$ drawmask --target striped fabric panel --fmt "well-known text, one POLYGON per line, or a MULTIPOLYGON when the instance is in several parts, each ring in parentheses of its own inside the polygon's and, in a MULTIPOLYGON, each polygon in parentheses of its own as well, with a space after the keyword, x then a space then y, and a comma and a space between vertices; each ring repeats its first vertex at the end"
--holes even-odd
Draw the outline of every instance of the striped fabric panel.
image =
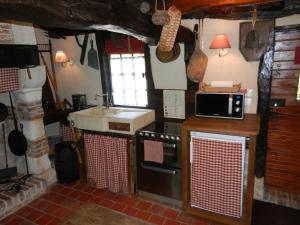
POLYGON ((0 68, 0 93, 5 92, 18 90, 20 88, 19 79, 19 69, 17 68, 0 68))
POLYGON ((128 193, 128 172, 127 141, 125 138, 121 138, 106 136, 85 133, 84 138, 87 160, 88 174, 87 172, 88 179, 93 181, 97 188, 107 188, 113 192, 121 192, 128 193))

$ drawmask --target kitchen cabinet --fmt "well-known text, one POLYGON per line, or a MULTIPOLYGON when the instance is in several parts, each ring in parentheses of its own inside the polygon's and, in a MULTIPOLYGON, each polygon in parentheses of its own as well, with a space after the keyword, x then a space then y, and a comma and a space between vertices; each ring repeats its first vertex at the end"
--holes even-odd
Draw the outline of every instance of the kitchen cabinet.
POLYGON ((259 132, 260 116, 252 114, 246 114, 244 120, 235 120, 192 116, 185 121, 182 125, 182 144, 183 176, 183 207, 186 212, 215 222, 234 225, 251 225, 252 204, 254 187, 254 169, 256 138, 259 132))

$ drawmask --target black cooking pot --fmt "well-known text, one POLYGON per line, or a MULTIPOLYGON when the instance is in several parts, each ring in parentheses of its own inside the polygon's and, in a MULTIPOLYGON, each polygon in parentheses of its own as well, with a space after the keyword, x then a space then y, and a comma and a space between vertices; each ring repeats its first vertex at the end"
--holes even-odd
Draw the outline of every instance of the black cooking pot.
POLYGON ((8 136, 8 144, 12 153, 18 156, 22 156, 26 153, 28 145, 25 137, 22 132, 18 130, 18 127, 16 117, 14 112, 13 101, 12 103, 11 93, 9 92, 10 101, 11 105, 14 122, 15 128, 15 130, 11 131, 8 136))
POLYGON ((1 103, 0 104, 0 122, 4 121, 7 117, 8 115, 8 110, 5 104, 1 103))

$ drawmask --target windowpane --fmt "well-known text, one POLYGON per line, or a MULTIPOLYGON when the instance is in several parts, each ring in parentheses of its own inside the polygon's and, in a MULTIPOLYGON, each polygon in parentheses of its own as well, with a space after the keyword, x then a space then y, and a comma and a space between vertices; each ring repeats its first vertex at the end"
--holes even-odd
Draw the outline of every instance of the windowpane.
POLYGON ((145 63, 143 54, 114 54, 110 55, 111 77, 112 86, 113 94, 113 100, 115 105, 120 105, 137 106, 146 107, 148 103, 147 92, 147 86, 145 74, 145 63))
POLYGON ((116 58, 118 59, 112 59, 110 60, 111 68, 111 73, 114 74, 120 74, 122 71, 121 66, 121 62, 120 58, 116 58))

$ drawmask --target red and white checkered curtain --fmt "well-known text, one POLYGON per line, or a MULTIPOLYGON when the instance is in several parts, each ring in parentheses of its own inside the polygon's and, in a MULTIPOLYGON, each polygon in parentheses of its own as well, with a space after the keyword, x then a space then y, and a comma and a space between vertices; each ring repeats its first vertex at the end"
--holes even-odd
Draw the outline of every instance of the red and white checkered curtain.
POLYGON ((245 138, 242 137, 192 132, 191 145, 191 205, 205 210, 224 215, 240 218, 242 214, 243 178, 245 146, 245 138))
POLYGON ((73 136, 71 129, 71 128, 62 124, 61 123, 61 127, 60 125, 62 140, 65 141, 73 141, 76 139, 73 136))
POLYGON ((5 92, 18 90, 20 88, 19 79, 19 69, 17 68, 0 68, 0 93, 5 92))
POLYGON ((127 141, 125 138, 120 138, 100 135, 90 134, 85 133, 84 138, 86 154, 88 171, 87 173, 88 179, 94 181, 97 188, 107 188, 113 192, 121 192, 128 193, 128 174, 127 141))

